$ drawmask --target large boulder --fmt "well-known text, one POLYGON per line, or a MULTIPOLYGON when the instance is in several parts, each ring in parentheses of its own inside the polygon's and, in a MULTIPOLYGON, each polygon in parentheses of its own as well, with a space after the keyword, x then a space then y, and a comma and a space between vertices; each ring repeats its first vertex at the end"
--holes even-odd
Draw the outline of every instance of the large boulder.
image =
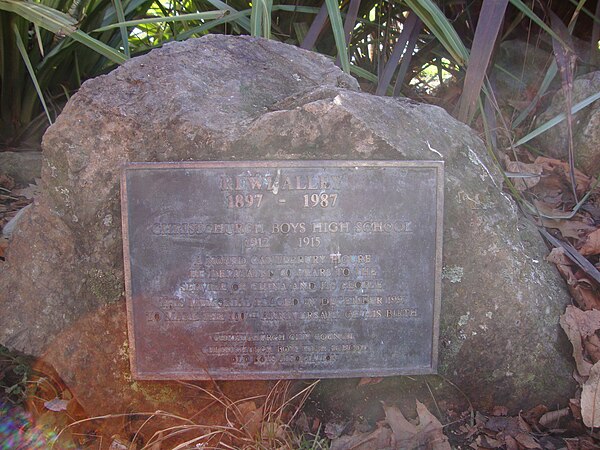
POLYGON ((0 343, 45 358, 58 369, 85 408, 92 413, 118 412, 153 405, 167 410, 186 395, 168 383, 132 381, 128 366, 125 334, 123 260, 120 220, 119 177, 123 162, 133 161, 313 159, 445 160, 444 256, 439 367, 440 378, 424 387, 426 395, 410 386, 415 381, 394 377, 371 389, 343 390, 357 382, 329 383, 321 397, 331 405, 342 405, 351 393, 356 411, 383 400, 397 401, 404 396, 421 396, 422 401, 430 399, 429 388, 439 386, 447 403, 462 403, 465 394, 476 407, 489 408, 499 403, 516 409, 542 403, 566 403, 572 390, 569 350, 559 332, 558 319, 569 299, 561 278, 544 259, 547 250, 534 226, 520 218, 514 202, 502 192, 501 173, 488 158, 484 145, 472 131, 439 108, 407 100, 377 97, 359 92, 357 82, 320 55, 260 38, 212 36, 169 45, 129 61, 111 73, 85 83, 44 137, 43 192, 17 226, 0 274, 0 343))
MULTIPOLYGON (((595 178, 600 172, 600 102, 597 101, 573 115, 573 147, 576 166, 588 175, 595 178)), ((567 160, 569 147, 567 121, 565 120, 538 136, 534 142, 538 149, 544 153, 560 159, 567 160)), ((600 92, 600 70, 580 76, 574 80, 572 90, 572 106, 600 92)), ((564 90, 560 89, 553 98, 551 104, 539 117, 536 122, 536 126, 541 126, 558 115, 566 111, 566 102, 564 90)))

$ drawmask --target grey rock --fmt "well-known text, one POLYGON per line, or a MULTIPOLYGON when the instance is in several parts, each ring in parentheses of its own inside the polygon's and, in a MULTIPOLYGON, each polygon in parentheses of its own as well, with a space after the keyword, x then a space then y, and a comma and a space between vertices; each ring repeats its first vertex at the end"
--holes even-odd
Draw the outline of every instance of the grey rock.
POLYGON ((28 205, 23 208, 19 210, 15 216, 7 223, 6 223, 2 229, 2 233, 5 238, 10 238, 16 227, 18 223, 25 213, 32 205, 28 205))
POLYGON ((446 164, 446 190, 440 360, 440 378, 417 378, 422 388, 414 388, 412 378, 394 377, 371 388, 346 390, 357 381, 329 382, 320 395, 324 403, 342 408, 380 409, 380 400, 397 401, 412 395, 430 401, 429 386, 448 404, 464 403, 463 391, 476 407, 489 408, 499 403, 516 409, 541 403, 566 403, 573 387, 569 349, 559 330, 558 319, 569 299, 562 280, 544 258, 547 251, 535 227, 520 219, 514 202, 501 192, 501 172, 489 161, 484 145, 472 131, 439 108, 398 99, 377 97, 358 92, 358 84, 324 57, 283 44, 247 37, 207 36, 201 39, 171 44, 130 61, 109 74, 85 83, 43 138, 45 161, 42 171, 42 193, 15 230, 0 278, 0 343, 34 355, 46 355, 88 411, 100 414, 142 405, 165 407, 165 397, 175 404, 181 396, 165 384, 166 396, 144 396, 149 382, 132 382, 126 363, 122 245, 120 223, 119 176, 122 164, 128 161, 312 159, 370 159, 429 160, 442 158, 446 164), (86 366, 94 373, 84 377, 86 366))
MULTIPOLYGON (((600 173, 600 102, 596 101, 573 116, 573 146, 576 166, 588 175, 594 177, 600 173)), ((534 140, 534 144, 544 153, 559 159, 568 160, 568 134, 567 123, 564 121, 549 129, 534 140)), ((573 82, 572 97, 572 105, 600 92, 600 70, 579 77, 573 82)), ((536 122, 536 126, 540 126, 558 115, 566 111, 565 95, 562 89, 553 97, 551 105, 540 115, 536 122)))
POLYGON ((554 58, 551 47, 546 49, 521 40, 516 39, 502 42, 497 51, 492 69, 492 73, 495 84, 495 96, 500 102, 509 100, 516 101, 524 99, 528 91, 535 93, 544 78, 546 72, 554 58))
POLYGON ((0 152, 0 174, 5 174, 14 179, 17 185, 26 186, 30 183, 34 183, 35 179, 40 177, 42 160, 42 156, 41 152, 0 152))

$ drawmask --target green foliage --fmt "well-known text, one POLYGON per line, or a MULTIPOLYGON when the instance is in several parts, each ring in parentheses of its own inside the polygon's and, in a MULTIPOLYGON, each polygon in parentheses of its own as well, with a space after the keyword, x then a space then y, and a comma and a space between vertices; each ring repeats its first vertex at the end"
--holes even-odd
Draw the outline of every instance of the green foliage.
MULTIPOLYGON (((252 34, 303 46, 337 58, 343 69, 371 83, 378 94, 399 95, 404 91, 412 96, 429 96, 452 84, 461 89, 461 98, 451 99, 455 115, 469 124, 485 97, 493 104, 497 102, 485 77, 494 60, 494 52, 501 40, 510 38, 520 29, 547 35, 548 39, 569 50, 569 39, 557 32, 546 15, 548 2, 526 3, 521 0, 450 2, 438 0, 411 0, 378 2, 371 0, 305 0, 291 3, 282 0, 90 0, 0 0, 0 147, 35 146, 43 129, 56 115, 70 94, 76 91, 82 81, 106 72, 131 57, 172 41, 201 36, 207 33, 252 34)), ((508 128, 516 127, 528 118, 544 95, 558 70, 553 64, 538 92, 508 128)), ((580 12, 593 16, 585 7, 586 0, 572 0, 568 16, 561 16, 572 33, 580 12)), ((489 114, 480 116, 486 121, 494 119, 489 114)), ((493 134, 494 127, 486 124, 493 134)))
POLYGON ((13 403, 18 404, 22 403, 26 398, 28 394, 28 382, 32 373, 31 364, 32 362, 30 358, 11 352, 5 347, 0 344, 0 392, 0 405, 3 399, 6 399, 13 403))

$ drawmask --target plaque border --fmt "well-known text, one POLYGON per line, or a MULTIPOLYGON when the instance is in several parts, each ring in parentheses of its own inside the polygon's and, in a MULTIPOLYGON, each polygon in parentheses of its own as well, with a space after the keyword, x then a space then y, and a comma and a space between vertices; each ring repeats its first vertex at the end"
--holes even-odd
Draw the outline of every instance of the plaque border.
POLYGON ((444 160, 268 160, 242 161, 181 161, 159 162, 127 162, 122 165, 120 179, 121 216, 128 339, 131 374, 135 380, 258 380, 284 379, 347 378, 370 376, 375 377, 409 375, 422 375, 437 374, 439 354, 439 330, 441 303, 441 291, 443 244, 444 186, 444 160), (429 367, 375 369, 366 374, 364 369, 347 369, 336 372, 329 370, 299 370, 251 372, 242 374, 237 370, 228 373, 210 374, 208 370, 204 373, 153 371, 155 372, 141 372, 137 369, 133 314, 129 244, 127 181, 127 172, 136 170, 233 168, 234 167, 261 168, 277 168, 378 167, 429 168, 436 169, 436 193, 435 268, 434 292, 431 363, 429 367))

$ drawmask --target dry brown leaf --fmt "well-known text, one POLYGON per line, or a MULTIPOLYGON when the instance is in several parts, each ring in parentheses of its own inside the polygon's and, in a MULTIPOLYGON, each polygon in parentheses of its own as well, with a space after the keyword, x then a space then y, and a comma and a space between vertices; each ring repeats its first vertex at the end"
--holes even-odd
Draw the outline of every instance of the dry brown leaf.
POLYGON ((520 446, 524 447, 527 449, 541 449, 540 445, 537 442, 529 433, 522 432, 520 433, 519 433, 515 436, 514 437, 520 446))
MULTIPOLYGON (((549 219, 543 218, 542 223, 544 227, 549 228, 558 229, 564 238, 570 238, 578 241, 582 240, 585 234, 595 231, 596 228, 581 220, 569 219, 571 220, 559 219, 549 219)), ((564 214, 564 211, 552 210, 545 214, 551 215, 552 214, 564 214)))
POLYGON ((390 426, 392 430, 395 441, 399 443, 405 440, 411 441, 418 432, 418 427, 407 420, 397 407, 384 405, 383 408, 385 413, 386 421, 390 426))
POLYGON ((579 249, 579 252, 584 256, 600 254, 600 229, 596 229, 596 230, 588 234, 579 249))
POLYGON ((584 424, 589 427, 596 427, 600 426, 600 363, 597 363, 590 368, 588 380, 584 383, 581 398, 581 412, 584 424))
POLYGON ((357 387, 368 385, 372 385, 377 384, 383 381, 385 379, 382 377, 365 377, 360 379, 358 385, 357 383, 357 387))
POLYGON ((504 441, 507 450, 519 450, 519 446, 517 440, 511 436, 510 435, 506 435, 505 437, 504 435, 504 441))
POLYGON ((493 416, 504 416, 508 415, 508 408, 505 406, 494 406, 492 413, 493 416))
POLYGON ((476 440, 474 448, 479 449, 485 448, 486 449, 493 449, 500 448, 504 446, 504 442, 500 440, 484 435, 479 435, 476 440))
POLYGON ((349 424, 349 422, 345 422, 341 423, 330 421, 325 426, 324 430, 325 434, 328 438, 332 439, 340 437, 346 428, 349 424))
POLYGON ((573 416, 576 420, 581 420, 581 406, 580 399, 578 398, 574 398, 569 400, 569 407, 573 416))
POLYGON ((362 433, 349 436, 344 436, 331 440, 330 450, 368 450, 388 448, 391 446, 392 435, 392 431, 386 427, 380 427, 370 433, 362 433))
POLYGON ((573 264, 566 254, 563 247, 554 247, 546 258, 547 261, 557 265, 563 265, 570 266, 573 264))
POLYGON ((44 407, 49 410, 51 411, 58 412, 67 410, 67 407, 69 402, 68 400, 64 400, 57 397, 51 400, 44 402, 44 407))
MULTIPOLYGON (((538 164, 528 164, 517 161, 506 160, 506 170, 513 173, 526 174, 541 175, 543 171, 543 167, 538 164)), ((513 185, 518 190, 522 192, 537 185, 540 181, 541 177, 537 176, 538 177, 530 177, 512 178, 513 185)))
POLYGON ((584 344, 584 348, 590 359, 592 363, 596 364, 596 362, 600 361, 600 339, 597 334, 588 337, 584 339, 583 344, 584 344))
POLYGON ((584 283, 579 282, 573 286, 568 285, 569 290, 571 294, 580 308, 585 311, 592 310, 600 310, 600 297, 598 293, 595 289, 591 289, 584 283))
POLYGON ((419 419, 419 423, 420 433, 422 433, 428 446, 427 448, 433 450, 451 450, 451 447, 446 436, 444 435, 442 426, 438 419, 427 409, 425 405, 416 400, 417 407, 417 411, 419 419))
POLYGON ((15 182, 13 178, 6 174, 0 174, 0 187, 9 190, 13 189, 15 185, 15 182))
POLYGON ((573 316, 577 322, 580 333, 582 337, 588 337, 594 335, 596 331, 600 330, 600 311, 598 310, 583 311, 573 306, 569 305, 566 310, 566 314, 573 316))
POLYGON ((548 409, 545 405, 538 405, 523 413, 521 417, 526 421, 526 422, 532 426, 536 426, 539 422, 540 418, 546 413, 547 413, 548 409))
POLYGON ((469 439, 480 431, 480 427, 476 425, 472 426, 468 424, 461 425, 458 430, 460 435, 464 435, 465 439, 469 439))
MULTIPOLYGON (((570 183, 570 169, 568 163, 560 160, 544 157, 539 157, 535 159, 534 163, 543 167, 544 171, 551 172, 558 168, 562 170, 570 183)), ((591 179, 586 175, 577 169, 575 169, 575 174, 576 190, 579 195, 584 194, 589 188, 591 184, 591 179)))
POLYGON ((554 427, 562 417, 568 416, 570 412, 570 408, 563 408, 558 410, 545 413, 539 420, 539 424, 547 428, 554 427))
MULTIPOLYGON (((583 358, 584 351, 583 347, 582 338, 586 332, 589 332, 590 326, 594 326, 586 319, 585 312, 573 306, 568 305, 565 312, 560 318, 560 324, 572 344, 573 350, 573 354, 576 364, 577 370, 581 376, 587 376, 589 375, 592 364, 583 358)), ((587 311, 593 313, 595 317, 600 311, 587 311)))
POLYGON ((125 443, 126 441, 121 439, 119 436, 113 436, 112 439, 113 439, 109 447, 109 450, 127 450, 129 447, 129 443, 125 443))
POLYGON ((384 406, 386 421, 392 429, 395 447, 403 449, 419 449, 424 448, 428 450, 452 450, 447 438, 443 432, 443 427, 437 418, 429 412, 425 405, 416 400, 417 412, 419 421, 418 425, 414 425, 406 419, 398 408, 392 407, 384 406))
POLYGON ((591 437, 587 436, 580 436, 575 438, 565 439, 564 440, 568 450, 597 450, 598 446, 591 437))
POLYGON ((236 405, 239 412, 239 417, 242 427, 247 433, 248 435, 253 437, 258 435, 261 429, 264 417, 263 411, 263 407, 257 408, 257 407, 254 401, 245 401, 236 405))
POLYGON ((520 425, 518 419, 514 417, 510 417, 500 416, 501 417, 492 416, 487 420, 485 424, 485 428, 493 432, 504 432, 510 435, 514 435, 521 431, 520 425))

